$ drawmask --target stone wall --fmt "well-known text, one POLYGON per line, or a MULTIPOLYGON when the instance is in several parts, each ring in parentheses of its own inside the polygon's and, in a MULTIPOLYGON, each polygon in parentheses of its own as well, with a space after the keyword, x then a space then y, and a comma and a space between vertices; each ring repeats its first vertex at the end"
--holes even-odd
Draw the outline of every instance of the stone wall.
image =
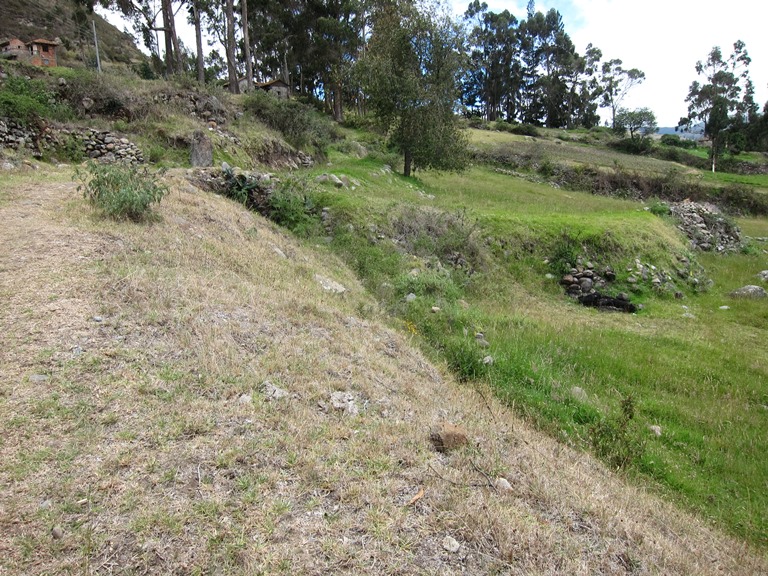
POLYGON ((0 147, 15 150, 26 149, 36 156, 40 156, 46 150, 52 150, 64 143, 67 139, 72 138, 81 143, 83 153, 86 157, 106 162, 144 163, 143 152, 134 144, 127 139, 109 131, 101 131, 93 129, 60 129, 49 126, 42 128, 26 127, 10 119, 0 119, 0 147))

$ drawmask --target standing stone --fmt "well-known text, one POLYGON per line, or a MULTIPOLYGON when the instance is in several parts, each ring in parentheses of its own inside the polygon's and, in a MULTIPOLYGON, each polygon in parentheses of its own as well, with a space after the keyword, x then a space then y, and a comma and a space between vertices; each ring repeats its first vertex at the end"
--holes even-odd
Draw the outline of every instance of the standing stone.
POLYGON ((193 135, 190 150, 190 163, 192 167, 209 167, 213 165, 213 152, 211 140, 202 130, 196 130, 193 135))

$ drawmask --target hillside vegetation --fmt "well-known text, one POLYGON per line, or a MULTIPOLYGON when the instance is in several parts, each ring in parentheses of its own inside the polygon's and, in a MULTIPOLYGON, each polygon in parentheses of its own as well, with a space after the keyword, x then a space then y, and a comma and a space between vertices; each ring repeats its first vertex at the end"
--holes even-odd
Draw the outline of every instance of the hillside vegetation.
POLYGON ((3 151, 1 287, 0 368, 7 383, 0 396, 3 568, 10 573, 333 573, 541 573, 758 574, 766 571, 768 473, 762 451, 768 402, 768 300, 735 300, 728 295, 767 269, 766 176, 759 173, 762 158, 751 159, 758 173, 705 175, 692 165, 624 154, 606 145, 615 139, 604 131, 537 131, 534 136, 470 129, 473 163, 461 174, 420 172, 409 179, 396 174, 399 160, 362 118, 341 128, 295 102, 285 104, 251 95, 231 97, 213 88, 139 80, 129 72, 100 77, 86 71, 55 71, 45 81, 61 106, 45 123, 56 128, 92 128, 136 141, 151 164, 171 170, 159 181, 170 190, 150 214, 113 222, 91 208, 73 181, 73 167, 85 157, 71 140, 40 150, 39 161, 23 151, 3 151), (688 195, 721 203, 724 221, 739 224, 745 235, 737 251, 720 254, 694 251, 670 214, 669 204, 688 195), (577 266, 615 275, 604 291, 640 307, 635 314, 601 313, 566 296, 559 280, 577 266), (192 132, 208 127, 216 168, 187 169, 192 132), (435 426, 448 421, 467 431, 468 446, 442 453, 429 438, 435 426), (297 169, 307 152, 315 155, 314 167, 297 169), (85 96, 94 102, 90 114, 77 106, 85 96))

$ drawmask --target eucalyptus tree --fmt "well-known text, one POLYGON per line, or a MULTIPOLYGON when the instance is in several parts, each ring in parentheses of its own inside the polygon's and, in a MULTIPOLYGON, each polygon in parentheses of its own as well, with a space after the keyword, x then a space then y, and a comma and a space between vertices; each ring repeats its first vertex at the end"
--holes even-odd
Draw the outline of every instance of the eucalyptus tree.
POLYGON ((507 9, 497 14, 487 11, 488 5, 475 0, 468 7, 464 17, 470 28, 468 32, 469 67, 464 79, 463 102, 470 110, 479 108, 485 118, 492 121, 503 116, 508 121, 514 120, 517 114, 516 95, 519 88, 519 65, 517 59, 519 50, 518 21, 507 9))
POLYGON ((717 161, 726 148, 728 137, 736 126, 745 121, 754 105, 752 85, 749 76, 748 67, 751 61, 744 43, 740 40, 733 44, 733 53, 725 59, 719 46, 713 47, 705 61, 698 61, 695 68, 698 76, 704 76, 704 82, 695 81, 691 84, 686 101, 688 105, 688 115, 680 119, 679 126, 689 128, 696 123, 704 123, 704 133, 711 141, 710 157, 712 173, 716 171, 717 161))
POLYGON ((636 68, 628 69, 623 68, 623 61, 619 59, 613 59, 603 63, 599 80, 601 91, 601 98, 600 107, 610 108, 611 112, 611 126, 615 127, 617 113, 624 99, 632 88, 642 83, 645 79, 645 73, 636 68))

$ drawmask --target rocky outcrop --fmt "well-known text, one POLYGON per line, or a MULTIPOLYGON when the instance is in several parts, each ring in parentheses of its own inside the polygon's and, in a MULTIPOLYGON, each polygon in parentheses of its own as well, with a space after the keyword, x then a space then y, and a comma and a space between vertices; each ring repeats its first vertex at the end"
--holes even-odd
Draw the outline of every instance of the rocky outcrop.
POLYGON ((715 205, 691 202, 678 202, 670 205, 670 212, 678 220, 678 227, 690 240, 691 248, 706 251, 726 252, 739 250, 741 246, 741 236, 739 228, 723 216, 721 212, 715 205))

